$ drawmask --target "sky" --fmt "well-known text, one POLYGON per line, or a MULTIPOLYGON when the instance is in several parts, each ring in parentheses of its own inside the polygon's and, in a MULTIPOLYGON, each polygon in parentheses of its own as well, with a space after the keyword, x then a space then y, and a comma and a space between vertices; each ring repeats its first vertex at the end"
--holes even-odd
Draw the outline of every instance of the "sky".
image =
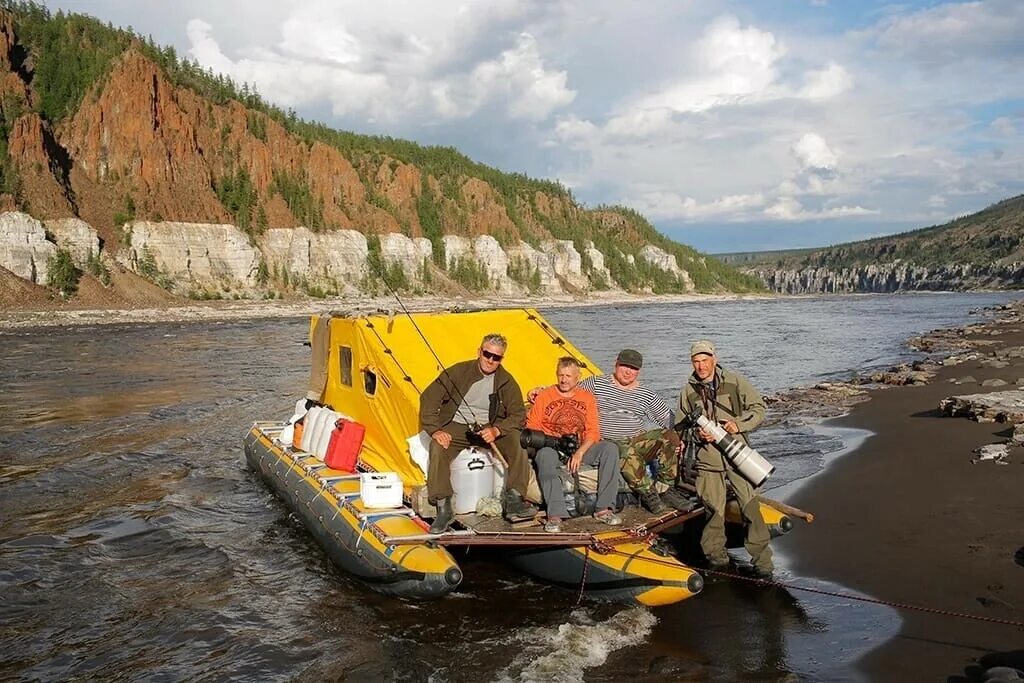
POLYGON ((584 205, 623 204, 642 212, 662 233, 710 253, 820 246, 940 224, 1024 191, 1024 3, 1017 0, 887 2, 834 0, 748 0, 744 1, 620 0, 214 0, 46 0, 49 8, 82 12, 150 36, 205 67, 254 86, 266 100, 337 128, 455 147, 473 159, 503 170, 562 182, 584 205))

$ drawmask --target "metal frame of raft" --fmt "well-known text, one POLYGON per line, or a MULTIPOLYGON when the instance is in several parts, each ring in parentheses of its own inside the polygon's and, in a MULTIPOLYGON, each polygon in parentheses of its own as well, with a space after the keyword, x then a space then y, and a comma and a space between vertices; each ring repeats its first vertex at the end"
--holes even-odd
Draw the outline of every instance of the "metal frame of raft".
POLYGON ((463 572, 445 546, 493 545, 506 547, 509 564, 545 581, 576 590, 583 576, 587 577, 587 595, 599 599, 633 602, 648 606, 671 604, 696 595, 703 587, 703 579, 697 571, 654 547, 658 532, 702 513, 695 509, 688 512, 672 512, 626 529, 613 527, 597 532, 549 534, 543 531, 458 531, 437 535, 427 534, 426 523, 409 507, 375 510, 362 507, 357 474, 332 470, 308 453, 286 449, 272 442, 283 426, 280 422, 255 422, 244 440, 247 462, 299 518, 336 564, 380 592, 411 598, 425 599, 441 597, 461 584, 463 572))
MULTIPOLYGON (((645 522, 631 527, 611 527, 601 532, 565 532, 553 533, 542 531, 480 531, 470 528, 435 534, 428 533, 415 535, 393 536, 377 531, 371 531, 383 543, 391 546, 432 544, 440 546, 522 546, 589 547, 594 551, 605 552, 612 547, 626 543, 652 542, 656 534, 704 514, 704 506, 697 505, 686 511, 671 510, 645 522), (608 532, 614 532, 616 536, 608 537, 608 532)), ((281 449, 282 453, 290 458, 312 478, 319 482, 324 491, 330 490, 351 513, 364 522, 380 516, 407 515, 414 519, 422 519, 411 507, 372 509, 357 509, 350 500, 360 497, 359 491, 340 491, 334 485, 340 482, 361 480, 359 473, 322 476, 319 472, 330 469, 318 459, 311 465, 307 459, 316 457, 309 453, 289 447, 281 449)), ((272 422, 258 422, 253 425, 271 440, 280 433, 285 425, 272 422)))

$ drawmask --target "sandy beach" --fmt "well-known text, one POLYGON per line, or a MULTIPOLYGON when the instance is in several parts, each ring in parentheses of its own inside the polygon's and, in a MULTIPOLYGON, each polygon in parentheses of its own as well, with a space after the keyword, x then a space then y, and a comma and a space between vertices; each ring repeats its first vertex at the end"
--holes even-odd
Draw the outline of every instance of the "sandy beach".
MULTIPOLYGON (((994 321, 966 332, 961 338, 980 351, 982 358, 939 367, 928 385, 871 388, 868 400, 852 407, 848 415, 829 422, 835 426, 859 428, 873 433, 860 447, 836 460, 788 501, 817 515, 814 523, 785 542, 796 559, 796 573, 835 581, 878 599, 1024 623, 1024 448, 1011 447, 1005 465, 987 461, 973 463, 978 446, 1007 442, 1013 425, 981 422, 941 415, 938 402, 949 396, 1015 389, 1018 378, 1024 377, 1024 358, 1009 358, 1005 367, 993 367, 989 359, 1002 350, 1024 345, 1024 324, 994 321), (1008 385, 988 388, 981 382, 999 377, 1008 385)), ((902 627, 899 636, 868 654, 858 665, 869 680, 981 680, 982 665, 1024 666, 1024 628, 901 608, 902 627)))

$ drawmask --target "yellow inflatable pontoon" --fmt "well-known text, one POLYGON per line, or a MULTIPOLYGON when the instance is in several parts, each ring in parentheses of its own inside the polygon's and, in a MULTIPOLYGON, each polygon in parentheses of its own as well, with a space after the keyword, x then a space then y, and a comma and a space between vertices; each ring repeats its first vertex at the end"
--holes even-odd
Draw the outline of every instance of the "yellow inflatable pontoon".
MULTIPOLYGON (((582 362, 584 378, 600 370, 532 308, 494 311, 401 315, 314 315, 310 330, 313 353, 309 396, 366 427, 355 473, 329 469, 322 460, 281 438, 289 428, 286 422, 256 422, 245 438, 246 460, 308 528, 336 564, 381 592, 413 598, 437 598, 457 588, 463 573, 446 546, 490 545, 504 547, 512 564, 546 581, 584 590, 590 596, 654 606, 678 602, 698 593, 704 584, 700 574, 664 550, 658 533, 703 516, 702 507, 652 516, 632 507, 624 511, 625 525, 614 530, 581 517, 566 525, 571 531, 553 535, 536 528, 514 528, 502 520, 474 515, 457 516, 458 529, 434 536, 412 505, 425 481, 424 472, 412 457, 407 439, 418 433, 419 395, 444 367, 474 357, 481 337, 497 330, 510 341, 504 365, 523 389, 550 383, 557 358, 570 354, 582 362), (386 509, 368 508, 362 498, 360 473, 396 473, 402 486, 402 506, 386 509)), ((778 533, 781 521, 777 513, 769 521, 778 533)))

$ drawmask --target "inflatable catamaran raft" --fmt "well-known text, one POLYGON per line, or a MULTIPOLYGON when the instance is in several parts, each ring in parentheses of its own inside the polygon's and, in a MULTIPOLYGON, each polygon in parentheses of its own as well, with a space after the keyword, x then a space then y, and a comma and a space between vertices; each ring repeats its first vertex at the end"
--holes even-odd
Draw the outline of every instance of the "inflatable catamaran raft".
MULTIPOLYGON (((303 417, 301 436, 291 422, 255 422, 244 440, 246 460, 306 526, 336 564, 381 592, 411 598, 438 598, 455 589, 464 576, 449 547, 485 545, 503 547, 511 564, 545 581, 578 589, 584 581, 588 596, 653 606, 678 602, 699 593, 704 583, 700 574, 663 549, 659 533, 702 521, 703 510, 695 501, 693 509, 652 515, 632 505, 623 510, 624 526, 613 529, 584 517, 569 521, 562 533, 545 533, 540 525, 522 527, 474 513, 457 515, 456 528, 439 536, 427 533, 433 511, 426 502, 424 467, 416 441, 420 392, 447 366, 474 356, 481 337, 496 330, 508 337, 511 352, 503 363, 524 389, 549 384, 558 357, 570 355, 582 362, 584 378, 601 371, 533 309, 516 309, 484 312, 351 316, 323 315, 311 318, 311 394, 321 403, 303 417)), ((776 534, 787 532, 793 523, 779 511, 762 504, 765 520, 776 534)), ((499 470, 493 487, 500 489, 500 463, 488 462, 486 468, 499 470)))

